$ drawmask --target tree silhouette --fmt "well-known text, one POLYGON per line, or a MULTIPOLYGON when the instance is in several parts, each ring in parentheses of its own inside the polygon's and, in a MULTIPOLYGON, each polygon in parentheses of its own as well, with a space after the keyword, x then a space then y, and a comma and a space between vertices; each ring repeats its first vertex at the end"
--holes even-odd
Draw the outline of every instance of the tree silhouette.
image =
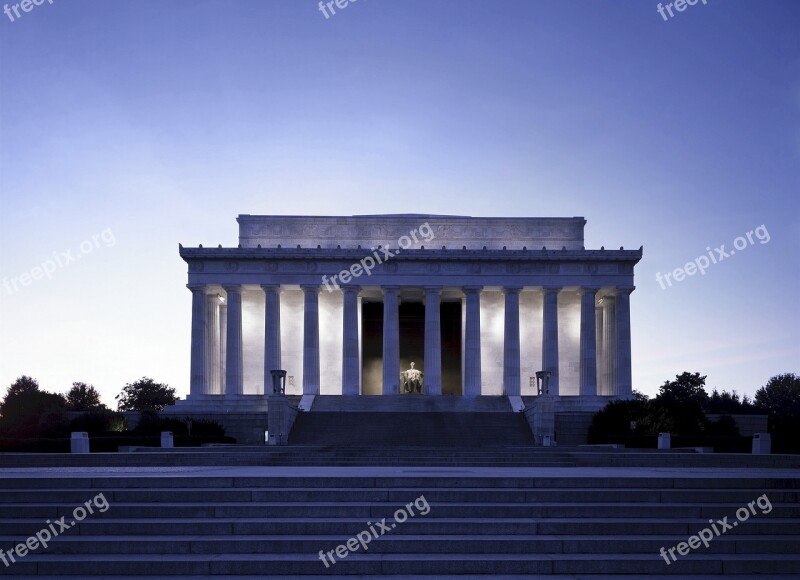
POLYGON ((99 392, 91 385, 81 382, 73 382, 72 386, 66 395, 67 408, 72 411, 92 411, 104 409, 106 407, 101 403, 99 392))
POLYGON ((62 395, 47 392, 40 390, 38 383, 35 379, 27 376, 20 376, 10 387, 0 406, 0 428, 8 435, 21 438, 42 436, 53 430, 60 424, 66 409, 66 401, 62 395))
POLYGON ((175 389, 165 384, 157 383, 149 377, 143 377, 137 381, 125 385, 120 394, 116 397, 119 411, 161 412, 166 406, 176 402, 175 389))

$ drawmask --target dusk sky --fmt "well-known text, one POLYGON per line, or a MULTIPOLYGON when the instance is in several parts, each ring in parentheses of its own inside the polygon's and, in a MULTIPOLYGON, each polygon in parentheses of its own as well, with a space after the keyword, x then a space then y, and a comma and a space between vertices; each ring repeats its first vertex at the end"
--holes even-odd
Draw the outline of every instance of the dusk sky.
POLYGON ((796 0, 706 0, 662 18, 653 0, 359 0, 325 17, 315 0, 48 0, 26 12, 0 14, 0 395, 20 374, 34 376, 45 390, 65 392, 74 380, 94 384, 110 407, 123 385, 146 375, 188 393, 191 297, 177 243, 236 246, 238 214, 346 215, 388 213, 586 217, 586 248, 645 248, 631 299, 634 388, 651 395, 682 370, 708 374, 707 385, 751 395, 774 374, 800 371, 800 201, 800 3, 796 0), (671 273, 723 245, 728 257, 683 280, 658 283, 657 274, 671 273), (45 277, 39 269, 51 259, 62 262, 45 277))

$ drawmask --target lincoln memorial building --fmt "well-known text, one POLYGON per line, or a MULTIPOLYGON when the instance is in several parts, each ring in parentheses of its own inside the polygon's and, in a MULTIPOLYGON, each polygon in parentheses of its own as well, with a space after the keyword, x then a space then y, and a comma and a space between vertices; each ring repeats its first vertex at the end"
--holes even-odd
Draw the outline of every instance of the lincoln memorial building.
POLYGON ((495 218, 405 214, 338 217, 240 215, 238 247, 180 247, 180 256, 187 262, 192 307, 190 393, 182 408, 256 409, 272 390, 271 370, 284 369, 286 395, 396 396, 446 399, 504 395, 513 399, 546 395, 571 408, 600 408, 610 398, 629 398, 632 392, 630 298, 634 285, 634 267, 642 256, 642 250, 585 249, 583 218, 495 218))

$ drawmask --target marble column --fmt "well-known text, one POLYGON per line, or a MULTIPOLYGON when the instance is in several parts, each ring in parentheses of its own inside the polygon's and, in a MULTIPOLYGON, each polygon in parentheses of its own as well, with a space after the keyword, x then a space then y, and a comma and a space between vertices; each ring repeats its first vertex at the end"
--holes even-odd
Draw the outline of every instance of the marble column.
POLYGON ((320 358, 319 335, 319 310, 318 299, 320 287, 316 285, 311 286, 303 285, 301 287, 304 293, 304 322, 303 345, 303 395, 320 395, 320 358))
POLYGON ((220 369, 219 390, 218 394, 224 395, 226 391, 226 375, 227 345, 227 306, 225 303, 221 303, 219 309, 220 341, 220 350, 219 354, 220 360, 220 369))
POLYGON ((630 295, 635 288, 617 288, 616 297, 616 367, 617 395, 622 398, 627 399, 632 397, 631 341, 630 312, 630 295))
POLYGON ((219 314, 220 298, 217 294, 206 294, 206 301, 207 308, 206 321, 206 339, 207 343, 206 374, 207 379, 206 384, 205 394, 221 394, 220 377, 221 363, 219 314))
POLYGON ((359 286, 342 286, 343 296, 343 324, 342 395, 360 395, 360 357, 359 332, 359 286))
POLYGON ((504 393, 508 396, 520 396, 521 392, 520 378, 521 374, 520 365, 520 297, 521 287, 507 287, 503 289, 505 297, 504 322, 504 352, 503 381, 504 393))
POLYGON ((192 294, 191 350, 190 359, 190 395, 197 396, 205 394, 207 382, 206 374, 207 370, 206 362, 207 348, 206 340, 207 336, 206 331, 207 308, 206 299, 206 289, 204 285, 191 285, 187 285, 192 294))
POLYGON ((280 285, 261 285, 265 295, 265 340, 263 381, 264 393, 268 395, 272 394, 273 384, 271 371, 281 369, 281 335, 280 312, 280 297, 281 289, 280 285))
POLYGON ((546 286, 543 290, 543 332, 542 355, 542 370, 551 372, 549 383, 549 395, 554 396, 559 396, 559 377, 558 302, 558 295, 560 288, 546 286))
POLYGON ((614 296, 604 296, 602 301, 604 326, 603 331, 604 358, 603 363, 603 382, 606 390, 603 395, 610 396, 614 396, 618 395, 616 377, 616 354, 617 350, 616 333, 616 300, 614 296))
POLYGON ((399 286, 386 286, 382 288, 384 296, 383 341, 383 395, 399 395, 399 376, 400 372, 399 363, 400 354, 399 349, 399 303, 398 296, 399 286))
POLYGON ((597 395, 604 395, 607 389, 603 376, 605 349, 603 339, 604 319, 602 306, 596 302, 595 311, 596 345, 596 353, 597 363, 596 367, 597 379, 597 395))
POLYGON ((580 396, 589 397, 594 397, 598 395, 597 376, 597 347, 596 324, 596 294, 600 288, 581 288, 580 349, 580 396))
POLYGON ((463 396, 468 397, 481 396, 481 343, 480 320, 480 294, 483 286, 470 286, 463 288, 466 298, 465 344, 464 353, 464 389, 463 396))
POLYGON ((242 288, 238 285, 227 285, 223 287, 227 294, 227 327, 226 350, 226 368, 225 395, 243 395, 243 360, 242 337, 242 288))
POLYGON ((441 325, 440 311, 441 299, 441 287, 425 287, 425 316, 424 339, 424 391, 426 395, 442 395, 442 376, 441 325))

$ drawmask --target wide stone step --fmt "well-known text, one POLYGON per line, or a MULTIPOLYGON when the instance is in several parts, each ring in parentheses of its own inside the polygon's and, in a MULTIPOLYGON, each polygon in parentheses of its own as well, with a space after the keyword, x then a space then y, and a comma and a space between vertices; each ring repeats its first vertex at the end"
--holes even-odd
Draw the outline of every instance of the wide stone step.
POLYGON ((683 503, 706 504, 713 508, 720 504, 746 505, 765 493, 773 504, 788 504, 800 502, 800 492, 776 490, 707 490, 609 489, 526 490, 482 488, 448 489, 423 489, 338 488, 334 489, 260 488, 220 489, 169 488, 165 489, 122 489, 106 490, 90 489, 53 492, 49 490, 19 491, 4 491, 0 496, 0 507, 10 504, 55 504, 65 506, 68 512, 101 493, 112 506, 118 503, 155 503, 170 504, 203 503, 207 504, 296 502, 300 503, 379 502, 400 506, 422 496, 433 505, 440 503, 554 503, 683 503))
MULTIPOLYGON (((731 477, 719 478, 697 477, 637 477, 605 476, 554 477, 537 475, 532 471, 530 476, 476 476, 469 472, 445 468, 440 470, 430 469, 402 470, 402 475, 396 475, 397 470, 392 470, 389 476, 341 476, 319 477, 315 469, 308 469, 308 474, 228 477, 213 476, 206 470, 187 471, 180 475, 164 474, 158 477, 141 475, 100 476, 89 478, 53 472, 53 477, 41 477, 7 476, 0 479, 0 489, 16 490, 45 489, 49 490, 133 488, 178 488, 182 490, 194 488, 235 489, 248 488, 451 488, 568 489, 604 488, 609 489, 710 490, 760 490, 764 492, 772 490, 800 490, 800 477, 731 477)), ((306 473, 306 468, 297 468, 301 473, 306 473)))
MULTIPOLYGON (((692 554, 668 565, 657 555, 615 553, 595 554, 476 554, 462 552, 451 554, 372 554, 354 553, 335 564, 328 564, 333 574, 372 574, 376 575, 437 574, 626 574, 644 575, 655 574, 682 576, 688 574, 714 575, 727 574, 800 574, 800 556, 773 554, 769 560, 746 554, 692 554)), ((318 554, 286 553, 282 554, 227 554, 210 558, 204 554, 165 554, 156 559, 146 555, 30 555, 10 568, 0 569, 0 575, 44 574, 85 576, 115 574, 167 575, 172 574, 214 575, 243 574, 303 575, 327 571, 318 554)))
MULTIPOLYGON (((502 503, 485 502, 433 502, 431 511, 425 518, 486 517, 505 517, 562 518, 579 517, 587 519, 615 517, 680 519, 691 518, 711 518, 734 514, 741 505, 733 503, 708 505, 701 503, 667 503, 663 504, 623 502, 530 502, 502 503)), ((200 503, 118 502, 105 512, 94 511, 92 518, 215 518, 322 517, 352 517, 375 518, 392 514, 397 508, 396 504, 385 502, 260 502, 200 503)), ((75 506, 70 504, 25 503, 21 504, 2 505, 0 520, 15 519, 71 517, 75 506)), ((769 516, 773 518, 800 518, 800 504, 772 504, 772 510, 769 516)), ((760 508, 755 506, 757 516, 762 517, 760 508)))
MULTIPOLYGON (((669 518, 596 518, 589 520, 582 518, 430 518, 417 516, 395 527, 387 516, 387 524, 393 527, 392 534, 462 534, 487 536, 501 534, 616 534, 653 535, 664 534, 689 536, 708 525, 708 518, 673 519, 669 518)), ((366 526, 362 518, 295 518, 173 518, 143 519, 123 518, 87 519, 81 522, 78 529, 81 535, 118 534, 122 529, 127 533, 138 535, 153 534, 159 535, 258 534, 272 533, 289 535, 328 534, 341 534, 349 537, 366 526)), ((800 518, 771 518, 754 516, 737 528, 729 530, 727 534, 744 533, 751 535, 800 535, 800 518)), ((0 535, 17 535, 30 536, 42 528, 42 520, 18 518, 0 520, 0 535)))
MULTIPOLYGON (((498 553, 565 554, 607 553, 610 543, 617 552, 635 554, 658 554, 661 547, 672 547, 687 539, 683 535, 658 535, 639 537, 624 535, 498 535, 487 537, 460 534, 447 536, 422 534, 413 536, 384 536, 369 543, 369 553, 456 553, 461 552, 490 554, 498 553)), ((46 551, 51 554, 182 554, 255 553, 260 554, 296 552, 301 553, 316 553, 321 549, 327 551, 347 541, 348 537, 333 535, 303 535, 289 536, 267 535, 211 535, 199 537, 163 536, 149 535, 143 536, 121 535, 113 537, 84 535, 79 536, 63 535, 50 543, 46 551)), ((772 535, 725 535, 715 538, 702 553, 721 554, 770 554, 791 553, 797 546, 797 538, 772 535)), ((18 537, 0 536, 0 546, 11 546, 20 541, 18 537)))
POLYGON ((800 455, 697 454, 690 450, 667 450, 659 452, 652 450, 609 450, 586 447, 576 448, 538 448, 526 445, 501 447, 489 446, 434 448, 419 446, 420 453, 413 453, 414 448, 352 446, 353 438, 336 448, 328 446, 248 447, 241 451, 236 447, 196 449, 149 450, 135 453, 51 454, 0 454, 0 463, 5 467, 62 467, 129 468, 137 466, 161 466, 166 469, 187 468, 194 466, 278 466, 311 465, 317 466, 356 465, 373 467, 379 465, 388 467, 401 460, 407 465, 438 465, 440 461, 452 466, 470 460, 470 453, 477 452, 476 461, 495 453, 500 466, 505 466, 507 461, 520 465, 543 466, 541 462, 548 463, 548 454, 558 462, 568 460, 577 466, 587 467, 702 468, 739 468, 744 465, 754 468, 800 469, 800 455), (345 456, 338 455, 344 450, 345 456))
MULTIPOLYGON (((480 575, 460 575, 440 574, 433 576, 426 574, 402 574, 403 580, 428 580, 433 577, 440 580, 464 580, 465 578, 473 580, 480 580, 486 576, 480 575)), ((286 580, 286 575, 251 575, 227 574, 223 577, 229 580, 286 580)), ((160 575, 158 580, 207 580, 215 577, 206 575, 199 576, 193 575, 188 576, 160 575)), ((492 580, 530 580, 532 576, 525 574, 491 574, 492 580)), ((130 576, 103 575, 103 580, 150 580, 151 576, 128 575, 130 576)), ((705 575, 684 574, 679 577, 683 580, 705 580, 710 577, 717 577, 717 575, 703 574, 705 575)), ((770 580, 796 580, 796 575, 769 574, 771 575, 760 577, 770 580)), ((536 574, 536 580, 564 580, 564 575, 536 574)), ((329 573, 325 575, 302 575, 303 580, 327 580, 331 577, 329 573)), ((384 574, 377 575, 359 574, 358 579, 363 580, 381 580, 385 578, 384 574)), ((619 580, 618 575, 592 575, 590 580, 619 580)), ((676 576, 649 574, 648 580, 673 580, 676 576)), ((61 576, 44 575, 35 577, 41 580, 59 580, 61 576)), ((749 575, 732 575, 736 578, 749 579, 749 575)), ((28 578, 32 576, 21 575, 20 578, 28 578)), ((574 578, 583 578, 581 575, 574 578)))
MULTIPOLYGON (((227 574, 223 576, 228 580, 286 580, 286 575, 271 575, 227 574)), ((202 575, 160 575, 158 580, 207 580, 214 576, 202 575)), ((483 580, 486 575, 459 575, 442 574, 434 576, 439 580, 483 580)), ((491 574, 491 580, 531 580, 531 576, 527 574, 491 574)), ((112 575, 103 575, 103 580, 150 580, 151 576, 130 575, 126 576, 112 575)), ((767 580, 796 580, 796 575, 780 574, 770 574, 766 576, 758 576, 767 580)), ((706 574, 701 575, 691 574, 683 574, 679 577, 683 580, 706 580, 710 577, 723 576, 706 574)), ((403 580, 429 580, 432 576, 428 574, 402 574, 403 580)), ((538 574, 535 580, 564 580, 564 575, 538 574)), ((595 574, 591 576, 591 580, 620 580, 618 575, 595 574)), ((311 574, 302 576, 303 580, 330 580, 331 574, 320 575, 311 574)), ((673 580, 676 575, 647 574, 648 580, 673 580)), ((387 575, 358 574, 358 579, 363 580, 383 580, 387 575)), ((39 575, 38 580, 59 580, 63 576, 39 575)), ((732 576, 743 580, 751 578, 749 574, 739 575, 729 574, 725 576, 732 576)), ((22 575, 19 578, 27 578, 32 576, 22 575)), ((575 576, 576 580, 584 576, 575 576)))

